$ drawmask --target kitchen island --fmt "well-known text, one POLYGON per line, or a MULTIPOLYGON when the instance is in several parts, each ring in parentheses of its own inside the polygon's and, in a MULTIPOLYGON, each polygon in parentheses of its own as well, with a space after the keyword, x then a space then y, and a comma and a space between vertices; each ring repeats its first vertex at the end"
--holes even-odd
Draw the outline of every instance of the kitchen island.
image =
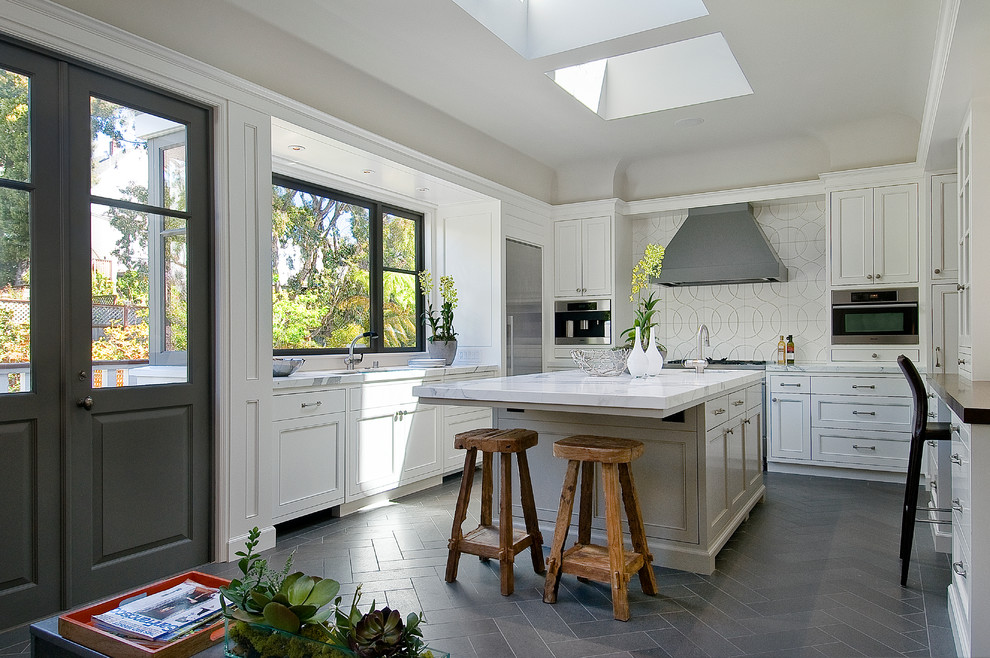
MULTIPOLYGON (((547 542, 552 533, 567 463, 552 456, 552 442, 579 433, 636 439, 646 443, 646 452, 632 467, 655 565, 707 574, 713 572, 716 554, 765 494, 762 465, 762 371, 713 371, 665 370, 657 377, 636 380, 629 376, 593 377, 577 370, 446 383, 425 383, 412 389, 422 403, 494 407, 497 427, 535 429, 539 434, 539 444, 528 452, 538 514, 547 542)), ((604 508, 600 491, 595 491, 594 532, 604 534, 604 508)), ((517 504, 513 514, 522 515, 517 504)))

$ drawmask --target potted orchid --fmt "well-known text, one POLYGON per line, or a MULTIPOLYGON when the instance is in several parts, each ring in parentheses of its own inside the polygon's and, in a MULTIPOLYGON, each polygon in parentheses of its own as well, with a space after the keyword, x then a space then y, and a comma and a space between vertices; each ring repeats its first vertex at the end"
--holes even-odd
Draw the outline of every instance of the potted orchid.
MULTIPOLYGON (((649 277, 659 277, 665 252, 664 246, 659 244, 647 244, 643 256, 633 268, 632 273, 630 302, 635 303, 633 326, 622 332, 620 336, 626 338, 626 347, 632 348, 637 327, 639 327, 643 350, 647 349, 651 329, 659 326, 659 322, 655 319, 659 311, 656 308, 660 301, 656 291, 649 291, 648 297, 643 297, 644 292, 649 288, 649 277)), ((662 345, 658 345, 660 351, 665 357, 667 349, 662 345)))
POLYGON ((441 300, 440 311, 435 310, 433 303, 433 276, 427 269, 419 273, 420 288, 426 300, 426 309, 423 314, 424 324, 429 324, 431 335, 427 337, 428 345, 428 351, 431 357, 444 359, 447 366, 453 362, 457 348, 456 333, 453 328, 453 312, 457 305, 457 290, 454 286, 454 278, 450 275, 441 276, 439 282, 439 289, 441 300))

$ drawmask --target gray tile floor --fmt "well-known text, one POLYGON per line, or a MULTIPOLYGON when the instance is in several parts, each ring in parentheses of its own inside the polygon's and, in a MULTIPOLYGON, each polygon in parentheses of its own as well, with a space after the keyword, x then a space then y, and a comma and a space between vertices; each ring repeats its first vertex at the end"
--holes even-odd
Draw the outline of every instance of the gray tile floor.
MULTIPOLYGON (((363 602, 426 613, 425 634, 431 644, 459 658, 608 656, 613 658, 716 656, 955 656, 946 607, 949 559, 934 551, 928 526, 918 526, 908 588, 900 588, 897 549, 902 485, 768 473, 766 501, 757 506, 717 558, 716 571, 708 576, 657 568, 661 594, 653 598, 639 593, 636 579, 630 584, 632 618, 626 623, 613 621, 608 587, 563 576, 558 604, 548 605, 541 601, 543 579, 533 573, 525 553, 517 558, 515 594, 504 598, 499 593, 498 565, 463 555, 457 584, 444 583, 447 538, 459 482, 456 478, 428 491, 341 519, 313 518, 280 529, 278 544, 267 556, 276 567, 294 550, 294 569, 338 579, 346 596, 362 582, 363 602)), ((24 628, 0 635, 0 656, 29 652, 24 628)), ((230 565, 213 564, 201 569, 221 575, 234 575, 230 565)))

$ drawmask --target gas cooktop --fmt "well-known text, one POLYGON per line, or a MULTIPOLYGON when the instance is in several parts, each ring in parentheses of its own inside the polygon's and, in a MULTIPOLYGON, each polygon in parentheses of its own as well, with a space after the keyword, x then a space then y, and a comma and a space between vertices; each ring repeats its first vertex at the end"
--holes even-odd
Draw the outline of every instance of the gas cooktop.
MULTIPOLYGON (((707 357, 708 364, 707 368, 718 369, 765 369, 768 362, 756 360, 721 359, 715 360, 707 357)), ((671 360, 665 361, 665 366, 676 367, 684 367, 684 359, 671 360)))

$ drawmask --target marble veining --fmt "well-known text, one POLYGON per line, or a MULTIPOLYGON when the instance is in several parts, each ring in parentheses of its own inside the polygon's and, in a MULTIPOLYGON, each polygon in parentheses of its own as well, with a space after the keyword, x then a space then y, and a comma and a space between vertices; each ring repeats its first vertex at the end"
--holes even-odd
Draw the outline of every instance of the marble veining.
POLYGON ((648 378, 633 378, 627 374, 614 377, 595 377, 580 371, 567 371, 453 382, 424 383, 413 388, 413 394, 423 398, 453 403, 467 401, 473 404, 497 407, 512 406, 528 406, 578 408, 585 412, 616 413, 660 417, 701 403, 728 391, 762 381, 763 371, 741 370, 707 371, 701 375, 689 370, 665 370, 659 376, 648 378))
MULTIPOLYGON (((768 364, 766 369, 768 373, 775 374, 800 373, 814 374, 819 373, 856 373, 879 374, 902 374, 900 369, 896 364, 858 363, 814 363, 810 364, 783 365, 773 364, 768 364)), ((918 369, 923 372, 923 367, 918 369)))
POLYGON ((273 381, 273 389, 284 389, 320 386, 329 386, 414 379, 428 380, 454 376, 484 373, 494 374, 498 372, 498 365, 465 365, 431 368, 422 368, 403 366, 388 366, 375 369, 357 370, 300 371, 286 377, 275 377, 273 381))

